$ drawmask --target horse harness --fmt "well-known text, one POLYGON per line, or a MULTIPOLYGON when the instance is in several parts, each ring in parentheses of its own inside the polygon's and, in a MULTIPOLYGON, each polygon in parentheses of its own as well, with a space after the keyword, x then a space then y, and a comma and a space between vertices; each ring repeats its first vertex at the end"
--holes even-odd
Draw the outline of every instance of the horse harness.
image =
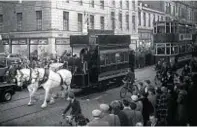
POLYGON ((42 80, 38 82, 39 86, 44 83, 49 79, 49 75, 50 73, 49 68, 45 68, 44 71, 44 75, 42 80))
MULTIPOLYGON (((27 86, 31 84, 32 82, 32 69, 30 69, 30 73, 29 80, 27 82, 25 79, 25 85, 27 85, 27 86)), ((20 78, 20 83, 24 75, 20 70, 18 70, 21 75, 20 78)))

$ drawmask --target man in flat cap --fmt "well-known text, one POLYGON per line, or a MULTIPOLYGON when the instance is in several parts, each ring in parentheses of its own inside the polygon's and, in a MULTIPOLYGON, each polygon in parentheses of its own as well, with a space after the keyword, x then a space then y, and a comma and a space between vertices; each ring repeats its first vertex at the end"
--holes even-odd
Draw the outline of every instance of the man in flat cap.
POLYGON ((64 119, 64 117, 65 115, 70 108, 72 109, 70 113, 70 115, 73 119, 74 118, 79 115, 81 114, 81 109, 80 102, 79 101, 75 99, 75 96, 73 92, 69 92, 68 94, 68 98, 67 99, 69 102, 69 104, 64 111, 62 115, 64 119))
POLYGON ((98 109, 96 109, 92 111, 93 120, 88 123, 87 126, 109 126, 109 123, 107 121, 103 121, 101 118, 102 112, 98 109))
POLYGON ((120 126, 120 121, 118 116, 113 114, 110 114, 110 110, 108 109, 110 109, 109 105, 105 104, 101 104, 100 107, 100 109, 102 113, 102 119, 103 121, 107 121, 109 124, 109 126, 120 126))

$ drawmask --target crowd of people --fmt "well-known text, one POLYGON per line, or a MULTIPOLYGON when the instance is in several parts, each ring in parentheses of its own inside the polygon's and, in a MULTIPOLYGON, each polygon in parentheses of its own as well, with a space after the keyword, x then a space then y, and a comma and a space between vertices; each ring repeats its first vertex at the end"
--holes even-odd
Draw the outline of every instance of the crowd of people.
MULTIPOLYGON (((161 85, 155 85, 148 80, 146 81, 146 85, 140 81, 141 86, 148 86, 146 90, 144 87, 137 93, 128 98, 124 98, 123 100, 115 100, 108 104, 100 104, 99 109, 92 110, 92 115, 93 119, 89 121, 84 122, 80 125, 87 126, 176 126, 197 125, 196 116, 196 107, 195 100, 197 96, 195 89, 197 91, 196 84, 196 75, 191 73, 196 71, 195 69, 197 61, 195 57, 190 64, 186 64, 183 69, 181 73, 177 73, 175 69, 171 68, 164 62, 162 66, 156 70, 161 73, 162 77, 161 85)), ((80 104, 78 101, 74 101, 75 99, 72 95, 69 107, 64 111, 63 115, 67 112, 69 108, 74 108, 75 113, 74 116, 79 116, 77 115, 82 114, 80 104), (75 110, 79 108, 81 110, 75 110)))

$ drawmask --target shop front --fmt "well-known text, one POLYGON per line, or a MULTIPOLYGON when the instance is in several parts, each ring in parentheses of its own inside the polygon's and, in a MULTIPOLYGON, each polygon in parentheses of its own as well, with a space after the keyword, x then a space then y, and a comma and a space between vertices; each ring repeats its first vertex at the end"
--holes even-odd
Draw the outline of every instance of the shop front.
POLYGON ((70 52, 71 52, 70 41, 70 39, 68 38, 56 38, 55 41, 55 47, 56 53, 58 57, 62 56, 65 51, 70 52))
POLYGON ((11 53, 15 54, 19 54, 19 55, 28 57, 29 54, 28 49, 28 43, 26 38, 22 38, 24 39, 11 39, 11 53))

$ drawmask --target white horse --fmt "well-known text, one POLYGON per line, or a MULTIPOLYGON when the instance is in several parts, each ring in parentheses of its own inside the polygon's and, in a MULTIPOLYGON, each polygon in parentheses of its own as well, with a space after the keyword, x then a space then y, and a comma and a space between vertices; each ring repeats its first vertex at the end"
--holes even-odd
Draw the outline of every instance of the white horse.
MULTIPOLYGON (((19 86, 22 86, 24 81, 30 81, 28 87, 30 98, 28 105, 32 105, 32 98, 37 90, 38 88, 42 86, 45 90, 45 95, 43 104, 40 106, 43 108, 47 107, 47 100, 49 97, 49 93, 51 92, 52 94, 54 88, 61 86, 65 92, 65 93, 70 91, 70 86, 72 78, 72 73, 69 71, 65 69, 62 69, 56 72, 42 68, 35 68, 37 69, 32 69, 32 72, 31 69, 25 69, 17 70, 16 78, 18 87, 19 86)), ((54 103, 54 99, 52 95, 50 98, 50 103, 54 103)))

